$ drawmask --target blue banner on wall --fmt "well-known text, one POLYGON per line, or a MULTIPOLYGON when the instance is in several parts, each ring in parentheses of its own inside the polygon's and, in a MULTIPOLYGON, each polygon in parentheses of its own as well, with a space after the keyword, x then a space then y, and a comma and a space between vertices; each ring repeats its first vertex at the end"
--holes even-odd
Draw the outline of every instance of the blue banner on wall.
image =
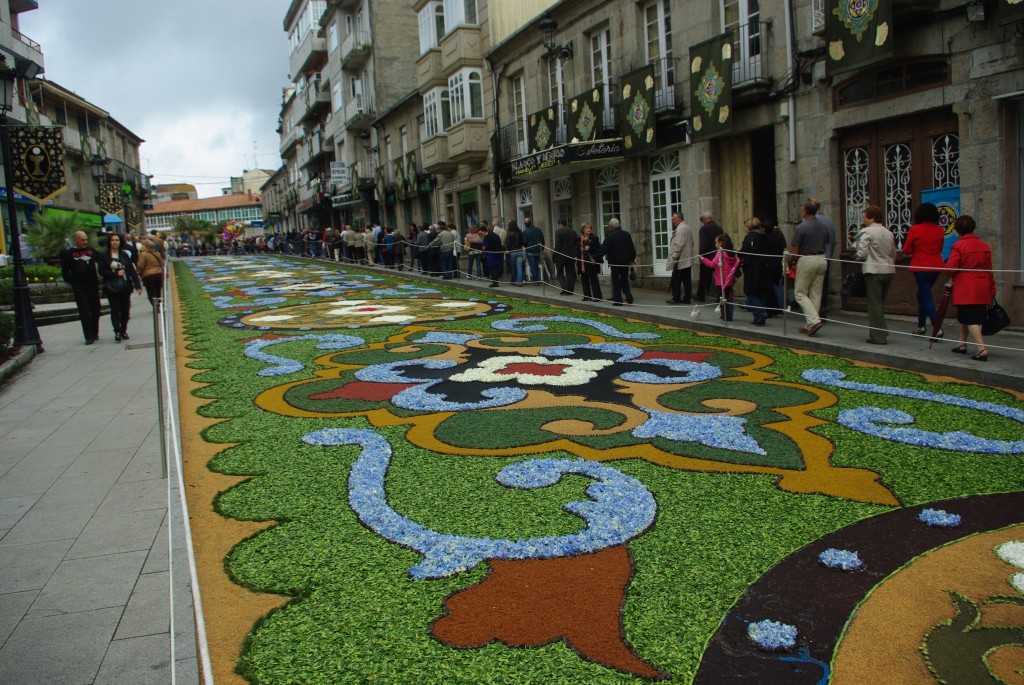
POLYGON ((960 186, 950 186, 941 188, 931 189, 922 191, 922 202, 928 202, 933 204, 938 208, 940 220, 939 225, 943 228, 945 236, 942 253, 943 260, 948 259, 952 246, 959 238, 953 229, 954 222, 960 215, 960 186))

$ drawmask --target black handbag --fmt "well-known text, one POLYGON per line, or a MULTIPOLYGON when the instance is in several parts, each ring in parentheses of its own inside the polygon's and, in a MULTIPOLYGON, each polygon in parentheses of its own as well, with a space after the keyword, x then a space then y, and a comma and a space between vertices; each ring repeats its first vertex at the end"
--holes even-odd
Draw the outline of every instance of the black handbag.
POLYGON ((992 302, 986 310, 984 322, 982 326, 982 331, 983 335, 994 335, 1011 324, 1010 320, 1008 315, 1004 308, 993 298, 992 302))
POLYGON ((841 286, 841 295, 848 297, 862 297, 866 296, 866 289, 863 274, 860 270, 846 274, 843 278, 841 286))
POLYGON ((104 290, 109 294, 122 294, 130 290, 130 283, 126 277, 119 277, 104 281, 104 290))

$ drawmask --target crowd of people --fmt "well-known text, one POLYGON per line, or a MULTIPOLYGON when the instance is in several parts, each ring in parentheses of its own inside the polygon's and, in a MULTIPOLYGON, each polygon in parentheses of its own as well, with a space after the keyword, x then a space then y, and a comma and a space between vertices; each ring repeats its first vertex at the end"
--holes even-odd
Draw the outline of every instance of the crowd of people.
MULTIPOLYGON (((211 254, 268 253, 293 254, 352 264, 378 265, 397 270, 407 269, 443 279, 466 277, 488 280, 496 288, 505 277, 514 287, 556 280, 562 296, 572 296, 579 280, 585 302, 604 300, 599 276, 606 262, 610 275, 612 305, 633 304, 631 282, 635 277, 636 247, 617 217, 609 220, 603 241, 586 222, 577 232, 559 220, 550 248, 543 233, 527 215, 521 227, 514 219, 505 224, 499 219, 471 223, 463 236, 457 226, 441 221, 430 225, 410 223, 406 229, 378 225, 307 230, 214 242, 173 237, 164 242, 157 237, 110 236, 104 252, 92 250, 84 233, 76 234, 74 246, 61 255, 64 276, 74 289, 88 345, 98 338, 98 284, 109 300, 115 340, 127 339, 131 292, 145 287, 151 301, 160 295, 165 257, 211 254)), ((704 303, 710 297, 724 304, 717 309, 722 320, 731 320, 735 313, 734 294, 742 278, 743 306, 757 327, 788 309, 804 314, 803 334, 814 337, 827 321, 827 281, 838 239, 834 223, 822 213, 819 200, 813 198, 802 207, 802 219, 789 241, 771 217, 751 217, 744 222, 743 242, 738 249, 710 212, 703 212, 695 235, 680 210, 671 214, 672 233, 668 244, 669 304, 704 303), (693 289, 694 266, 697 270, 696 293, 693 289)), ((935 205, 923 203, 900 251, 878 205, 868 205, 863 212, 863 222, 854 242, 862 276, 868 316, 868 344, 888 344, 885 304, 899 260, 907 259, 917 287, 918 317, 914 335, 927 335, 926 323, 932 322, 932 341, 944 337, 932 290, 941 273, 950 274, 951 302, 957 309, 960 336, 953 352, 966 354, 968 336, 978 348, 973 360, 986 361, 989 355, 981 332, 986 309, 996 292, 990 247, 976 236, 974 218, 963 214, 953 225, 960 238, 943 260, 945 237, 935 205)))

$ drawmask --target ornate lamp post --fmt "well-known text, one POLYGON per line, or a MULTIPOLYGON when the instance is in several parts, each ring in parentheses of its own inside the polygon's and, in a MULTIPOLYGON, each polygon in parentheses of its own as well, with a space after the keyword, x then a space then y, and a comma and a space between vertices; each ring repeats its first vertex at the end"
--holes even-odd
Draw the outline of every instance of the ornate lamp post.
MULTIPOLYGON (((34 318, 20 245, 19 229, 13 189, 13 167, 11 156, 7 113, 13 110, 14 86, 18 72, 8 66, 4 56, 0 54, 0 145, 7 196, 7 222, 10 234, 10 251, 13 258, 13 293, 15 321, 14 346, 35 345, 38 352, 44 352, 42 342, 34 318)), ((29 66, 35 66, 30 61, 29 66)))

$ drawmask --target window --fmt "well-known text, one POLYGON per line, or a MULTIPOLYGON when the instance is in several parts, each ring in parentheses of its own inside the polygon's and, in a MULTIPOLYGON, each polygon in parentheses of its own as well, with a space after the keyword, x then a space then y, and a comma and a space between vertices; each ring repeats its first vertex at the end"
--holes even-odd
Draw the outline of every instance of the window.
POLYGON ((606 129, 614 126, 614 113, 612 107, 611 75, 610 70, 611 61, 610 48, 611 31, 606 29, 590 35, 591 81, 591 86, 595 88, 601 88, 604 111, 604 120, 603 124, 606 129))
POLYGON ((682 206, 679 153, 669 153, 652 159, 650 178, 652 221, 652 242, 654 254, 654 268, 656 274, 665 275, 669 272, 664 267, 664 263, 668 256, 672 229, 670 213, 682 206))
POLYGON ((761 32, 759 0, 722 0, 723 31, 732 33, 733 55, 733 83, 737 85, 761 78, 761 32))
POLYGON ((947 60, 933 58, 885 66, 846 82, 835 89, 837 108, 846 107, 895 97, 906 94, 925 90, 949 83, 949 68, 947 60))
POLYGON ((557 113, 557 126, 555 144, 562 144, 566 143, 566 115, 564 105, 564 87, 562 67, 562 62, 559 58, 548 59, 547 71, 549 104, 557 113))
POLYGON ((329 26, 328 33, 328 52, 335 52, 339 47, 337 23, 333 23, 329 26))
POLYGON ((476 0, 443 0, 444 25, 445 27, 444 35, 448 34, 460 25, 473 25, 477 24, 476 0))
POLYGON ((483 118, 482 83, 480 71, 473 69, 463 69, 450 76, 448 82, 451 101, 451 125, 457 124, 467 118, 483 118))
POLYGON ((644 9, 645 42, 646 60, 655 65, 655 76, 657 84, 656 97, 656 108, 661 109, 674 107, 674 65, 672 52, 670 12, 669 0, 660 0, 646 5, 644 9))
POLYGON ((618 167, 611 166, 598 170, 596 183, 599 196, 598 226, 594 227, 596 232, 603 240, 606 227, 611 218, 621 217, 621 210, 619 186, 619 176, 618 167))
POLYGON ((444 15, 444 6, 440 0, 434 0, 421 9, 419 13, 419 29, 420 55, 426 54, 430 50, 438 47, 439 42, 445 36, 444 15))
POLYGON ((512 78, 512 92, 513 120, 516 126, 516 140, 518 147, 518 156, 526 155, 527 149, 527 120, 525 94, 525 78, 522 74, 512 78))
POLYGON ((441 88, 436 88, 424 94, 424 119, 426 138, 428 139, 444 132, 451 124, 451 118, 449 90, 441 88))
POLYGON ((340 111, 343 107, 342 83, 338 82, 333 84, 332 89, 332 110, 336 112, 340 111))

